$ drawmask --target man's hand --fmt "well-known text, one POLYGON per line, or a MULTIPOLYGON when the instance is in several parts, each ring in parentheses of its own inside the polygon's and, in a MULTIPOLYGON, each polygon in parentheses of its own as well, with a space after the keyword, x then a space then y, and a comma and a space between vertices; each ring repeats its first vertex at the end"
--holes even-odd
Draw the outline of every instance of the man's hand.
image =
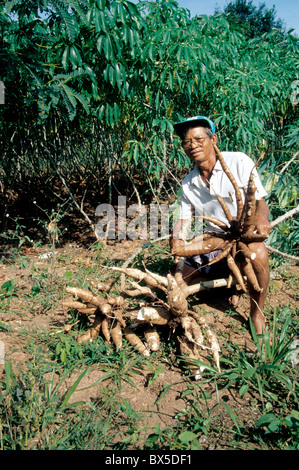
POLYGON ((175 253, 181 248, 185 246, 185 244, 184 240, 180 239, 172 238, 170 241, 171 253, 174 254, 174 263, 176 264, 179 262, 180 258, 180 256, 176 256, 175 253))
POLYGON ((268 238, 271 228, 270 222, 266 219, 261 218, 256 220, 256 228, 257 233, 263 237, 268 238))
POLYGON ((185 241, 181 238, 179 237, 185 236, 181 234, 187 230, 185 229, 182 233, 182 229, 185 225, 185 227, 189 227, 190 222, 188 219, 184 220, 185 219, 179 219, 176 223, 174 227, 173 234, 170 239, 170 244, 171 252, 174 256, 174 263, 177 264, 180 260, 181 257, 176 255, 175 253, 181 248, 185 246, 185 241))
POLYGON ((268 238, 268 237, 270 233, 271 227, 270 223, 268 219, 269 215, 269 209, 264 199, 262 199, 257 201, 256 218, 256 224, 255 229, 259 235, 264 236, 262 237, 268 238))

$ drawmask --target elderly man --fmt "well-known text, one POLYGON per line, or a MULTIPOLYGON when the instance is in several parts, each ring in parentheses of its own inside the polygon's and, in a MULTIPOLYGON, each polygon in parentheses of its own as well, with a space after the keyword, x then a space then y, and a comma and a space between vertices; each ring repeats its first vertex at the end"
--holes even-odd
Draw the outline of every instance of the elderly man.
MULTIPOLYGON (((188 158, 195 164, 193 169, 182 181, 179 217, 174 229, 173 236, 170 242, 173 254, 180 247, 184 245, 183 227, 190 222, 194 214, 211 216, 230 225, 217 199, 216 194, 224 200, 228 207, 232 216, 237 217, 237 206, 234 188, 221 166, 214 147, 217 143, 217 137, 215 133, 215 125, 210 119, 204 116, 196 116, 174 125, 175 130, 182 140, 181 145, 188 158)), ((256 199, 259 216, 256 221, 255 232, 267 238, 270 231, 270 224, 268 220, 269 210, 265 200, 266 192, 261 183, 251 158, 241 152, 223 152, 222 155, 226 163, 236 180, 244 199, 251 170, 255 172, 256 199)), ((269 280, 269 266, 267 250, 263 242, 249 243, 250 250, 257 255, 252 263, 262 291, 258 292, 248 283, 251 304, 250 309, 250 315, 258 335, 264 333, 266 320, 263 312, 263 308, 266 297, 269 280)), ((188 282, 209 277, 218 278, 219 274, 223 275, 228 268, 220 261, 207 268, 201 267, 216 256, 214 252, 207 256, 199 256, 186 259, 183 271, 184 279, 188 282)), ((222 230, 209 222, 207 229, 213 231, 222 230)), ((179 261, 176 256, 175 262, 179 261)))

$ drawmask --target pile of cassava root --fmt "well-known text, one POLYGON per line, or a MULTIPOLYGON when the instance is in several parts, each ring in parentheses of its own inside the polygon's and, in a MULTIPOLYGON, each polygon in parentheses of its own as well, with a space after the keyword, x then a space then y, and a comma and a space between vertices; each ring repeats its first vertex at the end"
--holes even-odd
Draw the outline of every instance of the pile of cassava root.
MULTIPOLYGON (((143 355, 149 356, 151 352, 159 349, 160 339, 157 328, 166 326, 172 330, 178 343, 180 353, 195 379, 199 379, 205 367, 202 354, 211 354, 218 370, 220 371, 219 344, 215 334, 202 316, 189 309, 187 297, 202 290, 236 284, 246 293, 246 278, 258 292, 260 289, 251 263, 255 256, 248 247, 249 242, 263 241, 264 239, 254 232, 257 214, 259 207, 256 201, 253 171, 250 176, 244 202, 240 191, 232 174, 224 161, 219 149, 215 146, 215 151, 224 171, 234 187, 237 204, 237 218, 232 217, 223 199, 216 195, 228 221, 227 225, 215 218, 202 217, 218 227, 217 231, 201 234, 183 247, 173 249, 171 254, 181 257, 174 275, 161 276, 146 269, 142 271, 138 269, 119 267, 106 267, 136 280, 131 282, 133 289, 122 291, 120 295, 111 296, 111 285, 90 281, 90 290, 72 287, 67 287, 66 292, 72 295, 71 299, 63 302, 64 307, 74 309, 89 316, 92 322, 91 327, 77 338, 79 342, 93 341, 100 333, 108 344, 112 342, 118 349, 122 347, 123 337, 143 355), (216 250, 222 250, 209 264, 215 263, 226 257, 230 273, 228 278, 188 285, 183 278, 182 271, 186 257, 210 252, 216 250), (138 309, 131 309, 129 298, 142 296, 138 309), (144 338, 140 339, 137 333, 143 327, 144 338)), ((272 227, 289 216, 298 213, 298 207, 284 217, 271 223, 272 227)))
MULTIPOLYGON (((81 313, 88 315, 92 323, 89 329, 78 336, 78 343, 92 341, 100 335, 104 338, 106 344, 113 343, 117 349, 122 347, 124 338, 144 356, 149 356, 152 351, 157 351, 160 346, 160 338, 158 329, 166 326, 174 332, 180 352, 196 380, 200 378, 204 366, 196 364, 191 359, 203 361, 200 351, 211 352, 219 372, 220 368, 219 352, 220 348, 216 336, 209 326, 200 315, 188 309, 187 296, 214 286, 218 287, 226 285, 226 280, 211 281, 187 287, 183 294, 177 282, 180 278, 180 270, 173 277, 170 273, 166 277, 155 274, 145 268, 145 272, 133 268, 109 267, 109 269, 123 273, 140 282, 132 281, 132 289, 126 290, 115 296, 111 296, 111 285, 89 280, 90 288, 86 289, 71 287, 66 287, 66 292, 71 295, 71 299, 63 301, 63 306, 69 309, 74 309, 81 313), (130 298, 140 296, 139 307, 130 308, 130 298), (144 338, 138 337, 141 329, 144 338), (148 285, 141 285, 143 281, 148 285)), ((72 325, 66 325, 67 332, 72 325)))

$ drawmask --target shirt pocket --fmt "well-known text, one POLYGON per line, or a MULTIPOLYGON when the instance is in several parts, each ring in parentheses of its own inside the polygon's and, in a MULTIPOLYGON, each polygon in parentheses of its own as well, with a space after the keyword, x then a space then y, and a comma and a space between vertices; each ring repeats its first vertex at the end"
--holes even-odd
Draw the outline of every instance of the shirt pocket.
MULTIPOLYGON (((235 203, 236 199, 236 195, 235 190, 232 184, 226 175, 225 176, 224 174, 225 178, 223 177, 215 184, 214 185, 212 181, 211 184, 211 194, 220 196, 225 202, 230 203, 235 203)), ((243 183, 237 180, 237 184, 241 192, 244 201, 244 199, 245 189, 243 183)))

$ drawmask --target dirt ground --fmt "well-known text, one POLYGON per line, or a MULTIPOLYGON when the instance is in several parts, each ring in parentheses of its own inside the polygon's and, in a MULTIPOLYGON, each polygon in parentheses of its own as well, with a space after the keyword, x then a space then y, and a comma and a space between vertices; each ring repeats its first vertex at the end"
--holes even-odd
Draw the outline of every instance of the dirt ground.
MULTIPOLYGON (((5 359, 13 361, 13 367, 18 367, 29 359, 25 347, 26 337, 19 335, 19 331, 50 331, 55 333, 71 320, 68 312, 58 302, 45 311, 39 311, 32 308, 24 312, 24 305, 17 305, 21 296, 32 289, 33 267, 47 271, 53 268, 51 258, 46 258, 46 254, 52 251, 47 247, 34 248, 23 248, 23 256, 27 263, 7 261, 0 263, 0 286, 9 280, 13 280, 16 291, 20 293, 19 297, 13 298, 8 310, 4 306, 0 312, 0 322, 6 325, 7 331, 0 329, 0 339, 5 345, 5 359)), ((127 383, 122 384, 122 397, 130 401, 132 408, 137 412, 141 413, 140 426, 153 427, 160 422, 161 428, 174 425, 177 413, 186 407, 186 401, 181 398, 181 393, 187 389, 190 380, 182 370, 166 358, 162 363, 162 370, 154 381, 150 380, 152 371, 145 369, 143 374, 134 376, 136 388, 127 383), (166 386, 171 386, 166 395, 157 402, 161 389, 166 386)), ((236 309, 229 306, 225 289, 219 288, 197 295, 197 305, 207 321, 216 332, 221 346, 226 342, 232 342, 249 350, 255 348, 251 338, 247 322, 249 307, 248 295, 243 294, 236 309)), ((86 266, 90 265, 91 270, 97 262, 86 248, 72 243, 55 249, 57 261, 62 256, 65 262, 55 262, 55 276, 61 279, 65 277, 66 272, 76 272, 82 265, 86 266)), ((295 309, 298 304, 298 294, 294 289, 294 283, 288 282, 280 271, 272 271, 267 306, 272 309, 276 306, 287 306, 295 309)), ((111 266, 115 262, 126 261, 141 244, 137 241, 124 240, 105 246, 105 257, 111 266)), ((220 398, 249 422, 257 419, 256 412, 249 404, 248 394, 241 398, 228 390, 220 391, 220 398)), ((85 400, 95 401, 101 393, 102 383, 85 390, 80 390, 97 381, 103 374, 100 365, 84 377, 79 390, 73 395, 72 400, 85 400)), ((298 279, 299 267, 294 265, 284 268, 298 279)), ((82 371, 78 371, 69 380, 73 382, 82 371)), ((210 448, 205 436, 203 436, 203 446, 210 448)), ((65 383, 66 389, 71 383, 65 383)), ((105 277, 109 275, 104 269, 105 277)))

